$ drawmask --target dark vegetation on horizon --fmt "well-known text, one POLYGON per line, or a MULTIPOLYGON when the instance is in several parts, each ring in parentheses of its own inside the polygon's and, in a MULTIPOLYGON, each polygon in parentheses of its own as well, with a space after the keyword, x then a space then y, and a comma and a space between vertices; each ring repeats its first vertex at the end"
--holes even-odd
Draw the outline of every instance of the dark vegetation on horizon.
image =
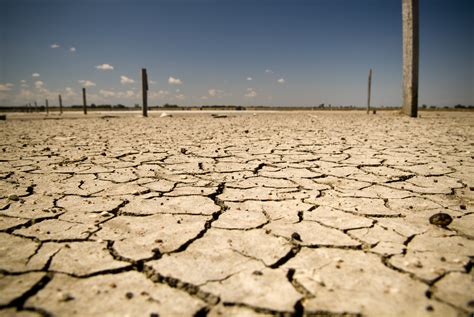
MULTIPOLYGON (((252 110, 334 110, 365 110, 366 108, 352 105, 348 106, 337 106, 322 104, 313 107, 309 106, 272 106, 254 105, 250 106, 232 105, 212 105, 190 106, 181 106, 174 104, 169 104, 167 103, 163 105, 149 106, 149 110, 191 110, 195 111, 216 110, 235 110, 239 111, 252 110)), ((141 105, 137 104, 132 107, 121 104, 112 105, 110 104, 102 104, 100 105, 90 104, 87 108, 92 111, 97 110, 107 111, 124 110, 124 111, 141 109, 141 105)), ((45 112, 47 108, 43 105, 35 107, 21 106, 0 106, 1 112, 45 112)), ((463 105, 459 104, 454 106, 444 106, 430 105, 430 106, 423 104, 420 108, 420 110, 474 110, 474 105, 463 105)), ((83 105, 63 106, 63 111, 80 111, 83 109, 83 105)), ((393 110, 400 109, 400 107, 390 106, 382 106, 371 109, 384 110, 393 110)), ((58 111, 60 107, 52 105, 48 107, 50 111, 58 111)))

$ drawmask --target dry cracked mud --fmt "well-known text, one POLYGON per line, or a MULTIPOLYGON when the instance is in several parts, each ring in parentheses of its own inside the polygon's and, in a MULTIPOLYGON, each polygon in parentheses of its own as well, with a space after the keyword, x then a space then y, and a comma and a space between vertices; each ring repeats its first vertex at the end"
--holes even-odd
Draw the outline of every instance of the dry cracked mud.
POLYGON ((107 116, 91 113, 86 118, 78 115, 21 117, 0 123, 0 316, 421 316, 467 316, 474 313, 474 113, 462 112, 422 112, 421 118, 411 119, 388 111, 372 115, 355 112, 229 112, 224 117, 203 113, 175 112, 173 116, 142 118, 136 113, 107 116), (444 225, 429 219, 438 212, 443 214, 444 225))

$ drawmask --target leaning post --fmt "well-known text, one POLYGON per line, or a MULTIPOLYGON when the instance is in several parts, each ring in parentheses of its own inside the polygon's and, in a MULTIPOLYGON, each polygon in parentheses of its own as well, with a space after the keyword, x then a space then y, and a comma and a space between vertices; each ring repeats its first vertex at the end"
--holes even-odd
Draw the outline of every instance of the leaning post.
POLYGON ((45 111, 46 109, 46 114, 49 115, 49 106, 48 99, 45 99, 45 109, 46 107, 45 111))
POLYGON ((372 73, 372 69, 369 69, 368 80, 368 92, 367 109, 367 114, 371 113, 370 112, 371 94, 371 87, 372 73))
POLYGON ((86 94, 86 89, 84 88, 82 88, 83 98, 83 110, 85 115, 87 115, 87 109, 86 94))
POLYGON ((59 103, 59 107, 60 115, 62 115, 63 111, 62 98, 60 94, 58 95, 59 103))
POLYGON ((148 89, 148 85, 147 72, 145 68, 142 68, 142 88, 143 106, 143 116, 146 117, 148 116, 148 109, 147 100, 148 94, 147 96, 148 89))
POLYGON ((419 61, 419 0, 402 0, 403 37, 403 101, 402 112, 411 117, 417 117, 418 105, 418 83, 419 61))

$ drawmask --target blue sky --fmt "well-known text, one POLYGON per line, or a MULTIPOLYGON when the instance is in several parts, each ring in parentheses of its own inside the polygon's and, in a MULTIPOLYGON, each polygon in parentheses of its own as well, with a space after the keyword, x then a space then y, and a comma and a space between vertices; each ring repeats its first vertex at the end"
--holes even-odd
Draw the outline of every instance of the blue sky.
MULTIPOLYGON (((401 0, 120 0, 0 0, 0 105, 20 105, 37 100, 41 105, 47 97, 52 105, 57 103, 57 94, 61 93, 66 104, 81 104, 81 87, 87 86, 89 102, 133 105, 140 102, 140 68, 147 68, 150 81, 150 105, 177 103, 183 105, 220 104, 291 106, 308 106, 324 104, 364 106, 366 102, 367 76, 369 68, 373 69, 372 105, 399 106, 401 102, 402 61, 401 48, 401 0)), ((420 104, 439 105, 474 104, 474 0, 420 0, 420 104)))

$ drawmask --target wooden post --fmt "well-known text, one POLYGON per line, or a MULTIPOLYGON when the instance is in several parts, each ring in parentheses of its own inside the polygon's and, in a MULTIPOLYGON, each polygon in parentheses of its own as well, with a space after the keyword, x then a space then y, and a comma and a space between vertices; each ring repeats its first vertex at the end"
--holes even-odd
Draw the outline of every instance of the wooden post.
POLYGON ((38 111, 38 106, 36 101, 34 101, 34 103, 35 109, 33 110, 38 111))
POLYGON ((83 98, 83 110, 85 115, 87 115, 87 108, 86 93, 86 89, 84 88, 82 88, 83 98))
POLYGON ((48 99, 46 99, 45 102, 46 114, 49 115, 49 106, 48 99))
POLYGON ((403 37, 403 101, 402 112, 411 117, 417 117, 418 103, 418 81, 419 59, 419 0, 402 0, 403 37))
POLYGON ((59 107, 60 115, 62 115, 63 111, 62 98, 60 94, 58 95, 59 103, 59 107))
POLYGON ((367 109, 367 114, 371 113, 370 112, 371 94, 371 85, 372 73, 372 69, 369 69, 368 80, 368 92, 367 109))
POLYGON ((142 88, 143 106, 143 116, 146 117, 148 116, 147 112, 148 112, 147 98, 148 86, 147 72, 145 68, 142 68, 142 88))

